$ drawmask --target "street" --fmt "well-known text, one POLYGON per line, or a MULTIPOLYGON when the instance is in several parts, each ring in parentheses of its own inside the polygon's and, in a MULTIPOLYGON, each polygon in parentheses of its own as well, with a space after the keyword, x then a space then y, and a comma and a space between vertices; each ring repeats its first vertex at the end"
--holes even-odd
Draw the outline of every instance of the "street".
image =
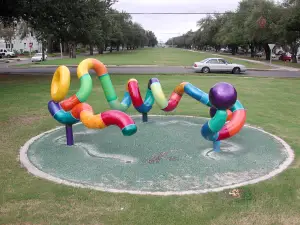
MULTIPOLYGON (((108 67, 109 74, 141 74, 139 75, 146 74, 144 75, 151 74, 155 75, 164 74, 192 74, 202 76, 205 74, 199 73, 195 73, 191 68, 187 68, 178 66, 151 66, 147 67, 121 66, 116 67, 108 67)), ((57 67, 44 67, 20 68, 2 67, 0 70, 0 75, 53 75, 57 67)), ((294 78, 300 77, 300 72, 294 71, 277 71, 248 71, 244 74, 236 75, 237 76, 266 77, 294 78)), ((76 67, 69 67, 71 74, 76 74, 76 67)), ((92 75, 95 72, 90 71, 92 75)), ((204 75, 209 75, 208 73, 204 75)))

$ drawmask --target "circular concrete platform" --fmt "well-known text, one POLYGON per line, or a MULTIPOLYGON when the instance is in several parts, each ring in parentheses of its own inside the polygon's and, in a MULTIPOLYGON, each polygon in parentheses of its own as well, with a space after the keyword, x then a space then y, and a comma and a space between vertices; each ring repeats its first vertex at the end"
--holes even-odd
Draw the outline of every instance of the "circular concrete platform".
POLYGON ((279 138, 260 129, 249 126, 245 126, 239 134, 228 140, 222 142, 221 147, 222 153, 216 153, 212 151, 212 143, 202 138, 200 131, 201 127, 207 120, 206 118, 179 116, 149 116, 149 122, 143 124, 140 116, 134 116, 138 129, 135 135, 128 137, 123 136, 118 127, 111 126, 103 130, 90 130, 80 124, 73 126, 75 146, 66 146, 64 127, 49 131, 31 139, 22 148, 20 154, 21 163, 34 175, 56 182, 74 186, 91 188, 111 192, 121 192, 137 194, 170 195, 196 194, 227 189, 258 182, 269 178, 279 173, 289 166, 293 160, 294 154, 289 145, 279 138))

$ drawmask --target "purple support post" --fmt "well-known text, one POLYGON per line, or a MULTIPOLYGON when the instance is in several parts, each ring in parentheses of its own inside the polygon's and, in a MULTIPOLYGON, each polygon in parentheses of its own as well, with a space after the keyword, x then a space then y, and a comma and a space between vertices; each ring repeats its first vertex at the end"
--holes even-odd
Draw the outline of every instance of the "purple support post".
POLYGON ((66 124, 66 131, 67 145, 70 146, 74 145, 73 134, 73 132, 72 125, 70 125, 66 124))

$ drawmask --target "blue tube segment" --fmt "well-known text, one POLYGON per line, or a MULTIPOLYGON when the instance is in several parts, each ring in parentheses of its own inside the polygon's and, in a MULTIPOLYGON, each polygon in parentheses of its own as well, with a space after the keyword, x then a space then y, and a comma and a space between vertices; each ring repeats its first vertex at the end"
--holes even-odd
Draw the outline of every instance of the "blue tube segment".
POLYGON ((131 98, 129 92, 125 92, 124 96, 121 102, 122 105, 130 106, 131 104, 131 98))
POLYGON ((136 110, 140 113, 147 113, 151 110, 152 106, 153 105, 149 105, 143 104, 142 105, 136 108, 136 110))
POLYGON ((48 109, 50 113, 54 118, 55 119, 59 122, 63 124, 70 124, 68 125, 74 124, 80 121, 78 120, 72 116, 73 115, 69 112, 64 111, 59 104, 53 101, 49 101, 48 104, 48 109))
POLYGON ((209 128, 208 122, 206 122, 202 127, 201 132, 202 136, 207 140, 212 141, 217 141, 219 134, 219 132, 215 133, 209 128))
POLYGON ((137 107, 136 106, 136 110, 140 113, 147 113, 151 110, 154 103, 154 99, 151 89, 148 89, 146 93, 145 99, 143 104, 141 106, 137 107))
POLYGON ((213 144, 213 148, 214 152, 221 152, 220 147, 221 142, 219 141, 214 141, 213 144))
POLYGON ((186 94, 187 94, 198 101, 210 107, 211 105, 209 101, 209 97, 207 93, 204 92, 198 88, 193 85, 189 83, 188 83, 184 86, 184 90, 186 94))

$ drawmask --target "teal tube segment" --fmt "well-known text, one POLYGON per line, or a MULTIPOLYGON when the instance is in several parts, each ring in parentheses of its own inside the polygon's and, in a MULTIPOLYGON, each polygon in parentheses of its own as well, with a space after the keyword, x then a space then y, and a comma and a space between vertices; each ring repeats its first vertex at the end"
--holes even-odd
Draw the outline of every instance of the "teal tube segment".
POLYGON ((241 109, 245 109, 244 108, 240 101, 238 100, 237 100, 233 107, 230 109, 233 113, 234 112, 241 109))
POLYGON ((214 117, 213 118, 209 120, 208 124, 211 131, 215 133, 220 131, 225 124, 225 122, 226 124, 227 114, 226 110, 217 110, 217 111, 214 117))

